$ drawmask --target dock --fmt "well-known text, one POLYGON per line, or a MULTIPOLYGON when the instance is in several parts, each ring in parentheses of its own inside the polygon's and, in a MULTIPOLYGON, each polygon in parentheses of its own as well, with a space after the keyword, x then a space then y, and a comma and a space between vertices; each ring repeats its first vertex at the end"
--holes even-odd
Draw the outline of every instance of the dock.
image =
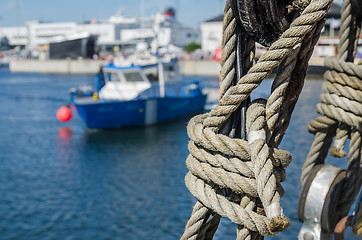
POLYGON ((23 59, 19 60, 15 59, 10 61, 9 68, 11 72, 21 72, 44 73, 69 74, 96 74, 100 68, 105 62, 100 60, 82 59, 58 59, 60 60, 53 59, 43 60, 27 59, 23 59))
MULTIPOLYGON (((102 65, 107 61, 86 59, 63 59, 59 60, 51 59, 45 60, 23 59, 21 60, 14 60, 10 61, 9 68, 11 72, 55 73, 58 74, 96 74, 102 65)), ((179 65, 181 74, 189 76, 219 76, 221 68, 220 62, 209 60, 185 60, 179 61, 179 65)), ((323 75, 326 69, 323 65, 323 60, 315 60, 311 59, 307 74, 318 75, 323 75)))

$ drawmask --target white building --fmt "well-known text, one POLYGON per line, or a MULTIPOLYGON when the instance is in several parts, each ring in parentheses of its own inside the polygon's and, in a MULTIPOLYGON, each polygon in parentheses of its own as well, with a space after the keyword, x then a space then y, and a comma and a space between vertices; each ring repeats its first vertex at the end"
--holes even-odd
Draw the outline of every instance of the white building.
POLYGON ((28 50, 32 50, 37 47, 48 44, 52 38, 59 36, 64 36, 71 35, 77 33, 77 24, 74 22, 52 23, 27 22, 26 27, 27 25, 27 33, 28 41, 26 46, 28 50))
POLYGON ((4 36, 5 37, 9 40, 9 44, 13 46, 23 46, 27 45, 28 41, 28 38, 27 29, 24 25, 23 27, 10 27, 2 28, 0 32, 0 38, 1 40, 4 36))
POLYGON ((86 32, 93 35, 97 35, 98 37, 97 44, 100 45, 112 45, 114 42, 116 34, 115 30, 115 26, 113 24, 105 22, 96 23, 96 22, 91 23, 89 24, 78 24, 77 27, 77 32, 86 32))
POLYGON ((172 44, 180 47, 184 47, 192 42, 201 43, 200 30, 196 28, 186 27, 181 24, 174 19, 174 13, 170 10, 163 13, 158 13, 154 16, 150 18, 137 19, 127 18, 120 16, 114 16, 109 19, 109 21, 117 24, 117 30, 119 30, 119 40, 121 40, 121 43, 130 43, 140 41, 145 41, 149 43, 156 38, 158 42, 158 46, 161 47, 166 46, 172 44))
POLYGON ((145 41, 150 44, 157 37, 159 47, 166 46, 170 44, 175 45, 180 47, 184 47, 191 42, 200 43, 200 31, 194 28, 186 27, 175 21, 173 10, 169 10, 163 13, 159 13, 152 17, 140 19, 138 18, 131 18, 123 16, 121 11, 107 20, 99 22, 94 20, 89 23, 79 24, 75 22, 54 22, 50 23, 38 22, 27 22, 25 27, 5 27, 0 29, 0 40, 4 37, 8 38, 10 46, 21 46, 29 50, 39 49, 39 46, 47 45, 55 37, 61 36, 64 37, 85 32, 91 34, 98 36, 97 45, 101 47, 104 46, 113 46, 125 44, 134 44, 140 41, 145 41), (156 30, 155 26, 156 19, 159 25, 156 30))
POLYGON ((202 41, 201 39, 202 52, 205 54, 214 54, 215 50, 219 48, 221 48, 222 39, 222 35, 223 15, 219 16, 211 19, 201 23, 201 35, 202 41))

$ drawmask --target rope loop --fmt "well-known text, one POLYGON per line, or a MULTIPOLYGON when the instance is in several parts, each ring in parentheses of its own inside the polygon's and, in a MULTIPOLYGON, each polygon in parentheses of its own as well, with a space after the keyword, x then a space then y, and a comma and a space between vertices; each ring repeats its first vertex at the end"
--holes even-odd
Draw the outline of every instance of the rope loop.
MULTIPOLYGON (((272 227, 278 223, 280 228, 285 229, 290 222, 282 215, 280 206, 279 211, 275 209, 275 205, 271 201, 276 201, 284 194, 284 190, 280 183, 286 179, 286 173, 284 168, 288 166, 292 158, 290 154, 286 151, 275 148, 273 150, 266 147, 264 155, 268 157, 268 164, 272 164, 270 176, 265 176, 260 173, 264 170, 255 163, 258 159, 252 149, 256 149, 253 145, 262 139, 266 140, 266 135, 255 132, 252 128, 249 132, 249 141, 241 139, 231 139, 224 135, 216 133, 203 126, 203 121, 207 118, 207 114, 196 116, 189 121, 188 128, 188 132, 191 139, 189 146, 190 154, 186 161, 187 166, 190 171, 185 180, 187 186, 194 196, 200 200, 204 205, 209 207, 222 216, 226 216, 237 224, 244 225, 243 219, 247 218, 254 224, 249 226, 251 231, 260 231, 265 235, 273 235, 282 230, 272 227), (235 218, 234 213, 226 211, 222 208, 218 208, 214 209, 213 204, 220 204, 220 201, 224 202, 228 199, 220 189, 230 189, 236 195, 245 195, 251 198, 258 198, 258 189, 262 192, 273 191, 274 187, 276 190, 274 194, 271 198, 266 195, 262 201, 269 202, 266 214, 272 216, 269 220, 264 214, 257 214, 257 207, 247 212, 237 213, 242 216, 235 218), (205 194, 205 191, 211 192, 213 188, 218 194, 210 198, 210 194, 205 194), (263 181, 267 181, 269 185, 268 189, 264 190, 263 181), (198 188, 194 187, 196 183, 200 184, 198 188), (258 230, 257 226, 265 226, 258 230), (280 218, 285 222, 279 223, 280 218), (263 185, 258 188, 258 183, 263 185), (218 201, 218 203, 213 203, 213 200, 218 201)), ((251 120, 249 125, 256 126, 256 122, 251 120)), ((241 204, 238 202, 229 204, 241 204)), ((233 207, 239 209, 241 206, 233 207)))

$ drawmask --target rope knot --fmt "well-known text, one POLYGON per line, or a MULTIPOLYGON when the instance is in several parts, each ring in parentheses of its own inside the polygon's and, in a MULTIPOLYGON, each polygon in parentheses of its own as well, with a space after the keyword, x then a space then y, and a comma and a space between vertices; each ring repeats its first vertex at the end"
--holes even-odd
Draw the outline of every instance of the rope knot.
MULTIPOLYGON (((254 134, 249 132, 249 141, 229 137, 218 133, 212 128, 205 127, 204 122, 210 114, 204 114, 198 115, 191 119, 188 125, 188 133, 190 138, 189 147, 190 154, 186 161, 187 166, 190 171, 186 176, 185 180, 186 184, 190 191, 200 202, 220 215, 230 218, 234 222, 240 225, 246 226, 250 231, 257 231, 264 235, 273 235, 285 229, 288 225, 289 220, 282 213, 280 205, 280 197, 284 194, 284 190, 280 183, 286 179, 286 173, 284 168, 288 166, 291 161, 291 154, 284 150, 266 147, 259 155, 268 160, 266 165, 260 165, 260 161, 255 153, 258 151, 256 145, 261 141, 265 142, 266 136, 265 132, 260 131, 254 134), (249 202, 253 202, 254 208, 242 208, 239 201, 244 197, 249 199, 249 202), (270 191, 275 193, 269 196, 270 191), (266 171, 267 175, 260 173, 266 171), (261 207, 265 211, 260 211, 261 207), (226 209, 224 204, 228 206, 226 209)), ((254 103, 248 108, 253 109, 254 103)), ((250 125, 255 126, 255 121, 250 125)))
MULTIPOLYGON (((260 57, 257 63, 253 65, 255 47, 254 36, 248 24, 241 29, 237 29, 236 19, 232 11, 229 0, 226 2, 223 25, 223 46, 221 66, 219 104, 208 113, 196 116, 190 120, 187 129, 190 138, 189 147, 190 154, 185 161, 189 171, 185 178, 186 187, 199 200, 187 225, 182 239, 211 239, 216 230, 208 228, 213 221, 217 226, 217 221, 210 220, 211 211, 225 217, 238 224, 238 239, 257 239, 265 235, 274 235, 288 227, 290 221, 284 214, 279 200, 285 192, 281 184, 286 178, 285 168, 291 161, 291 155, 287 151, 278 149, 290 121, 291 115, 302 88, 309 59, 317 42, 320 32, 324 25, 324 18, 332 0, 303 0, 302 3, 309 3, 300 15, 289 19, 294 22, 285 25, 280 22, 283 33, 273 40, 267 52, 260 57), (271 94, 267 101, 263 99, 255 100, 248 108, 246 114, 246 122, 248 133, 248 140, 226 136, 236 131, 232 124, 239 125, 237 118, 242 119, 244 105, 252 92, 277 67, 277 75, 273 83, 271 94), (210 211, 199 208, 200 204, 210 211)), ((237 8, 249 8, 255 1, 237 0, 237 8)), ((238 10, 240 14, 247 13, 254 14, 250 11, 242 11, 238 10)), ((245 16, 240 16, 243 24, 245 16)))
POLYGON ((353 127, 361 131, 362 129, 362 66, 353 64, 352 62, 348 62, 334 57, 325 59, 325 66, 331 69, 325 73, 324 78, 325 76, 326 81, 323 85, 323 92, 320 97, 321 102, 317 106, 317 111, 318 113, 353 127))

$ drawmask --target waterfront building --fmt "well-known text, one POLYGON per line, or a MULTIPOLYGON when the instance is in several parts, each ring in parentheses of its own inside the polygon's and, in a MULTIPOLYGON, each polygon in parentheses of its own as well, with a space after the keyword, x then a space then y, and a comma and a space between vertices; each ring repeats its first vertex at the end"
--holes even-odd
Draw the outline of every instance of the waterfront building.
POLYGON ((24 26, 20 27, 7 27, 1 28, 0 34, 0 38, 7 38, 9 42, 9 45, 15 47, 15 46, 19 46, 23 48, 27 45, 28 41, 27 32, 27 28, 24 26))
POLYGON ((216 50, 221 48, 222 36, 223 15, 221 15, 214 18, 208 20, 201 23, 200 27, 201 31, 201 36, 202 40, 201 41, 202 51, 204 55, 211 55, 213 56, 218 51, 216 50))
MULTIPOLYGON (((338 2, 339 1, 334 1, 331 6, 329 11, 326 16, 326 22, 325 26, 322 31, 321 37, 318 42, 314 49, 312 60, 316 60, 318 57, 318 64, 322 64, 324 57, 336 55, 337 46, 339 41, 338 34, 340 23, 340 15, 341 7, 338 2)), ((201 24, 202 51, 204 56, 208 56, 216 60, 220 60, 221 56, 222 30, 223 19, 223 15, 218 16, 203 22, 201 24)), ((265 47, 259 44, 256 44, 256 57, 260 56, 265 51, 265 47)), ((362 58, 362 41, 360 38, 359 42, 359 46, 357 49, 357 58, 362 58)))
POLYGON ((102 21, 94 20, 79 24, 75 22, 41 22, 35 21, 27 22, 26 26, 16 27, 4 27, 0 29, 0 39, 7 38, 11 47, 18 46, 31 52, 41 49, 46 49, 46 46, 57 38, 71 36, 76 34, 85 33, 97 36, 97 47, 101 50, 107 51, 113 49, 116 45, 122 50, 123 47, 134 47, 139 42, 145 42, 150 45, 153 42, 157 42, 158 47, 166 46, 171 44, 180 47, 184 47, 192 42, 200 43, 201 39, 200 29, 187 27, 176 21, 175 17, 175 13, 173 9, 169 9, 162 13, 158 13, 151 17, 145 18, 137 18, 125 17, 122 11, 118 11, 116 15, 102 21))

